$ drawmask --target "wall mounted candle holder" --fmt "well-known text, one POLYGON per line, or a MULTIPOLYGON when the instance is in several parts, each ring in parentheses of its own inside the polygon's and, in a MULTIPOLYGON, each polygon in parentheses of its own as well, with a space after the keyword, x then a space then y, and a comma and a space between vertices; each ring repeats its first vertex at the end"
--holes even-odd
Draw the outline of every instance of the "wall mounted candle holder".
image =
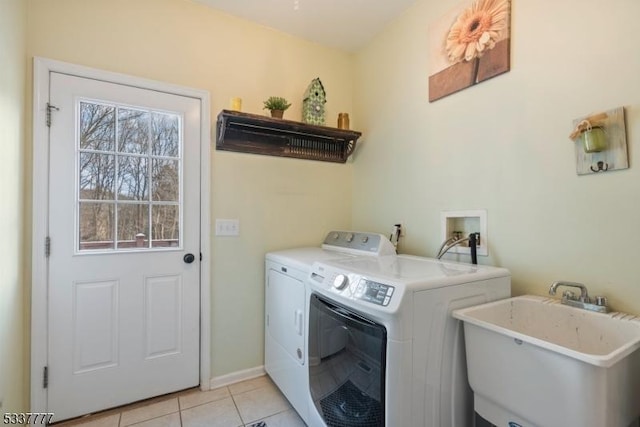
POLYGON ((629 168, 627 148, 625 119, 623 106, 605 112, 594 114, 574 120, 574 129, 569 138, 575 141, 576 164, 576 171, 579 176, 629 168))

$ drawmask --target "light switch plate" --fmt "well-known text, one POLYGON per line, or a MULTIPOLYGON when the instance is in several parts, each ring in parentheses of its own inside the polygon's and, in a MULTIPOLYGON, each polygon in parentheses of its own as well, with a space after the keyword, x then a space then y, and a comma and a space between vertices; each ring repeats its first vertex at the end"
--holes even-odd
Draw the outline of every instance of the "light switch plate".
POLYGON ((216 236, 239 236, 239 219, 216 219, 215 226, 215 232, 216 236))

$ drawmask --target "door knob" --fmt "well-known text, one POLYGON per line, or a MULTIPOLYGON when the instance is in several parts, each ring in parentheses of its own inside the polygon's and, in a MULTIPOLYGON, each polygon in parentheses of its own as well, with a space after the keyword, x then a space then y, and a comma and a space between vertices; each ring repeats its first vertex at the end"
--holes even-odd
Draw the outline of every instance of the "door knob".
POLYGON ((183 257, 183 261, 188 264, 193 263, 194 259, 195 261, 195 257, 192 253, 188 253, 183 257))

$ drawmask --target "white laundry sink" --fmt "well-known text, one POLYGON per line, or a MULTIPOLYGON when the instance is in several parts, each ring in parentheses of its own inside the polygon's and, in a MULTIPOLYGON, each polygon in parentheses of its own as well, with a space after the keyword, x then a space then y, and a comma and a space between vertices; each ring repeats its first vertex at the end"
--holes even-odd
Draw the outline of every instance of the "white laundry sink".
POLYGON ((558 300, 534 296, 521 296, 454 311, 452 316, 465 322, 464 327, 469 382, 474 392, 475 408, 482 417, 498 426, 546 427, 567 426, 596 427, 626 427, 635 424, 640 416, 640 321, 638 317, 621 313, 597 313, 560 304, 558 300))

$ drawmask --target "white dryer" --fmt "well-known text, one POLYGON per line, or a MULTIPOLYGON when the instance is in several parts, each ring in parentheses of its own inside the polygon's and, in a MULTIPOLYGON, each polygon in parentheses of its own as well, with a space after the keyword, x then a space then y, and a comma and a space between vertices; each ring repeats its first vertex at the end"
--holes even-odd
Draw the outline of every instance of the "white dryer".
POLYGON ((395 254, 395 248, 385 236, 379 234, 344 231, 333 231, 328 233, 321 247, 299 248, 267 253, 265 262, 265 370, 302 418, 308 423, 308 376, 306 350, 308 290, 306 283, 313 263, 326 260, 352 258, 357 256, 374 257, 384 255, 395 254))
POLYGON ((308 425, 338 427, 348 426, 427 427, 465 427, 473 425, 473 408, 471 391, 467 382, 462 324, 451 316, 452 310, 510 297, 510 273, 507 269, 442 261, 405 255, 396 255, 373 258, 356 257, 314 263, 309 276, 310 302, 307 346, 309 362, 308 425), (318 350, 330 342, 331 352, 318 350))

